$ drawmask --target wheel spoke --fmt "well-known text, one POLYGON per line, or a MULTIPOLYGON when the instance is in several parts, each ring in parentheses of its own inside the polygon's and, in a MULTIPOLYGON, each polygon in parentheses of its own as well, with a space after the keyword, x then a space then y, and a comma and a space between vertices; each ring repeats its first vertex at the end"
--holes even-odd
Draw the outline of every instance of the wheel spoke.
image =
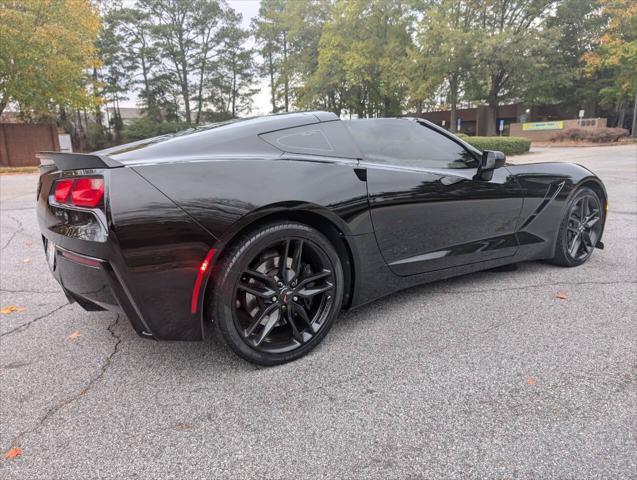
POLYGON ((579 250, 581 243, 581 239, 579 234, 573 238, 570 248, 569 246, 569 252, 572 257, 575 257, 579 250))
POLYGON ((589 233, 585 231, 583 232, 582 233, 582 239, 587 251, 591 248, 593 247, 593 243, 589 233))
POLYGON ((257 288, 251 285, 247 285, 243 283, 239 283, 237 288, 257 297, 264 298, 269 298, 275 295, 275 291, 269 288, 257 288))
POLYGON ((293 318, 292 310, 288 308, 288 309, 285 314, 285 317, 290 326, 292 330, 293 336, 295 339, 301 343, 303 343, 303 337, 296 324, 293 318))
POLYGON ((303 288, 296 293, 303 298, 310 298, 322 293, 326 292, 332 289, 333 285, 329 281, 326 285, 319 287, 307 288, 303 288))
POLYGON ((303 244, 303 240, 299 240, 292 259, 292 263, 291 268, 297 278, 300 276, 301 263, 303 244))
POLYGON ((580 221, 583 222, 586 216, 586 212, 588 203, 588 197, 585 197, 581 199, 580 208, 580 221))
POLYGON ((586 222, 585 226, 590 229, 591 228, 600 220, 599 213, 600 212, 596 211, 594 213, 590 215, 586 222))
POLYGON ((280 316, 280 309, 279 311, 279 315, 271 315, 266 323, 263 328, 259 337, 254 344, 255 346, 259 346, 263 341, 271 332, 278 321, 280 316))
POLYGON ((278 304, 273 304, 260 311, 253 322, 248 329, 244 330, 244 337, 246 338, 250 336, 267 315, 269 315, 275 311, 278 308, 278 304))
POLYGON ((312 331, 314 331, 312 324, 310 320, 304 307, 300 305, 296 304, 293 304, 293 307, 296 312, 312 331))
POLYGON ((279 277, 284 283, 287 282, 287 261, 289 253, 290 241, 289 239, 284 242, 283 252, 279 260, 279 277))
POLYGON ((312 275, 301 280, 301 281, 297 287, 297 288, 301 288, 311 283, 319 280, 329 276, 331 275, 331 271, 325 268, 322 272, 312 275))
POLYGON ((253 270, 246 270, 245 274, 251 277, 272 288, 276 288, 276 282, 274 278, 263 273, 253 270))

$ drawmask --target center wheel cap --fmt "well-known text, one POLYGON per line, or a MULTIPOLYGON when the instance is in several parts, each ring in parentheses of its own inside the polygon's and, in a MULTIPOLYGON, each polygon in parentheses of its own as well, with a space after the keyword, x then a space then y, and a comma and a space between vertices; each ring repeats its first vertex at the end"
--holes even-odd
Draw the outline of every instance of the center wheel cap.
POLYGON ((291 291, 287 289, 283 289, 280 293, 280 295, 279 296, 283 304, 288 304, 290 300, 292 297, 292 291, 291 291))

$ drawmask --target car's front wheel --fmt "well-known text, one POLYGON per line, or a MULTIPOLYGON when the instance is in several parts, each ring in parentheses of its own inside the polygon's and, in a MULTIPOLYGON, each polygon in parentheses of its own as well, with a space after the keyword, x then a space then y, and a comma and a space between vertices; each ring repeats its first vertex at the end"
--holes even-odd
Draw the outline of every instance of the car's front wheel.
POLYGON ((555 256, 551 259, 552 263, 569 267, 581 265, 590 258, 601 236, 604 217, 602 202, 596 192, 586 186, 577 191, 571 200, 561 225, 557 241, 555 256))
POLYGON ((244 359, 262 365, 274 365, 287 362, 305 355, 324 338, 340 310, 343 296, 343 273, 339 257, 329 240, 314 228, 294 222, 277 222, 264 225, 244 235, 234 242, 217 266, 211 312, 214 321, 225 343, 244 359))

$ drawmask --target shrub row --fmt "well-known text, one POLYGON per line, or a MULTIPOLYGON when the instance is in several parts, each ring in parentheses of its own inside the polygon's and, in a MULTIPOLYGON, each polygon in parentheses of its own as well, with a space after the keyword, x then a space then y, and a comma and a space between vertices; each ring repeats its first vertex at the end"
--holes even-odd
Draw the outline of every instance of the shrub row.
POLYGON ((551 137, 550 140, 554 142, 567 141, 586 141, 596 143, 602 143, 615 142, 623 137, 628 136, 628 130, 621 128, 608 128, 592 129, 572 128, 560 132, 551 137))
POLYGON ((523 137, 505 137, 496 136, 490 137, 468 136, 460 134, 460 137, 468 143, 480 150, 491 150, 500 151, 507 155, 513 155, 525 153, 529 151, 531 144, 531 140, 523 137))

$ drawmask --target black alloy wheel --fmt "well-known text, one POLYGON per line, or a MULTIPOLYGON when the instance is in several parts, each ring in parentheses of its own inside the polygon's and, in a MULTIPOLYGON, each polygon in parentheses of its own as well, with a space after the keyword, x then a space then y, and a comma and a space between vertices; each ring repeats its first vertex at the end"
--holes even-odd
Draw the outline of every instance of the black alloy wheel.
POLYGON ((236 326, 247 343, 258 351, 281 353, 291 351, 308 342, 321 328, 333 303, 334 278, 331 265, 325 253, 309 240, 298 238, 287 238, 263 249, 250 263, 243 273, 237 285, 235 296, 235 318, 236 326))
POLYGON ((566 266, 575 266, 580 265, 588 260, 592 254, 602 234, 604 215, 602 204, 596 192, 586 187, 577 192, 571 202, 561 226, 555 257, 551 260, 555 263, 566 266))
POLYGON ((567 246, 569 255, 576 261, 585 260, 590 256, 596 245, 601 232, 601 207, 598 199, 596 195, 587 194, 578 198, 571 207, 567 227, 567 246))
POLYGON ((267 225, 246 237, 241 238, 231 250, 226 268, 229 273, 215 296, 217 305, 225 305, 222 309, 216 308, 217 322, 224 341, 234 350, 247 360, 262 364, 271 365, 289 361, 303 355, 321 341, 340 309, 342 298, 342 270, 339 258, 330 242, 319 232, 304 225, 292 223, 267 225))

